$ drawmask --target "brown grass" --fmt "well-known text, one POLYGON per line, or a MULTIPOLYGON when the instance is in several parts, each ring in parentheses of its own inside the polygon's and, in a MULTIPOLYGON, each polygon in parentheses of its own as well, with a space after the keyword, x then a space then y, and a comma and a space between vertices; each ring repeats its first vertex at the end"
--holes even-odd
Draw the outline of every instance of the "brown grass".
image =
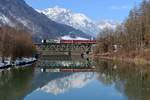
POLYGON ((107 53, 99 54, 93 56, 99 56, 100 58, 107 59, 116 60, 128 62, 133 62, 137 64, 150 64, 150 49, 144 49, 142 50, 136 50, 128 52, 122 51, 123 52, 112 53, 114 52, 109 53, 111 52, 107 53))

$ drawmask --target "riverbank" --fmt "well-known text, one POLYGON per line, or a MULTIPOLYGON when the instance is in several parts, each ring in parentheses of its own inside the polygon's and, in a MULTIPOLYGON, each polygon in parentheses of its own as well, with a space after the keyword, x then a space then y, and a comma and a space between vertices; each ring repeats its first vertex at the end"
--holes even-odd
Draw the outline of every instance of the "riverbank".
POLYGON ((4 62, 3 64, 0 60, 0 69, 4 69, 11 68, 19 66, 24 66, 25 65, 32 64, 36 61, 38 60, 35 58, 24 58, 15 60, 12 64, 11 61, 8 57, 4 62))
POLYGON ((95 54, 94 57, 98 57, 102 59, 112 60, 125 62, 139 64, 150 64, 150 49, 147 49, 143 50, 134 51, 126 52, 113 52, 109 53, 111 52, 107 53, 95 54))

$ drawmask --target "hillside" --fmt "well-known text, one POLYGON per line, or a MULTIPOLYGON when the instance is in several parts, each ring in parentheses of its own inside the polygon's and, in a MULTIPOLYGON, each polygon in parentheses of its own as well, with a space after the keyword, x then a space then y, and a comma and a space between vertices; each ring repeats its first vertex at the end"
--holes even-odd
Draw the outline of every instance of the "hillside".
POLYGON ((36 11, 31 7, 23 0, 0 0, 0 25, 8 25, 14 27, 18 27, 27 30, 31 32, 34 40, 39 41, 44 38, 44 39, 49 38, 56 38, 67 35, 73 36, 77 36, 86 38, 90 38, 90 36, 79 30, 73 28, 69 26, 55 22, 53 21, 43 14, 41 14, 36 11))

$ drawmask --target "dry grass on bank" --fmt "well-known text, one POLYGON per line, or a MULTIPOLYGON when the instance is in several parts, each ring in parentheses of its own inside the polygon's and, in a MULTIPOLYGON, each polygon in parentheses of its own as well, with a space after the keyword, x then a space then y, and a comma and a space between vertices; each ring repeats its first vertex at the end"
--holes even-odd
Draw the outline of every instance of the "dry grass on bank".
POLYGON ((150 49, 146 49, 142 50, 138 50, 127 52, 124 51, 115 53, 113 52, 109 53, 111 52, 99 54, 93 55, 95 56, 99 56, 100 58, 114 60, 118 60, 128 62, 133 62, 137 64, 150 64, 150 49))

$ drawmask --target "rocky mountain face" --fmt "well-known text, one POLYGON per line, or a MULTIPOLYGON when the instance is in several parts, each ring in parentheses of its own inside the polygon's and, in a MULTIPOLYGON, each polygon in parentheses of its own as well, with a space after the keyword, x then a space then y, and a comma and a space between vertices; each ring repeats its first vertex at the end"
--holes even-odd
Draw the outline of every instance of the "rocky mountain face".
POLYGON ((115 28, 117 24, 118 23, 111 21, 107 20, 99 21, 101 22, 96 22, 92 20, 85 15, 81 13, 75 13, 68 9, 57 7, 59 6, 57 6, 53 8, 49 8, 42 10, 36 10, 39 12, 46 15, 47 16, 54 21, 58 22, 59 23, 68 25, 80 30, 87 34, 89 34, 93 36, 97 36, 95 35, 97 34, 102 30, 105 28, 115 28))
POLYGON ((0 25, 9 25, 9 26, 21 28, 27 30, 32 33, 33 39, 37 41, 44 38, 44 39, 49 38, 56 38, 67 35, 73 36, 77 36, 81 37, 90 38, 90 36, 79 30, 71 27, 71 26, 66 25, 58 23, 53 21, 43 14, 40 13, 36 11, 31 7, 23 0, 0 0, 0 25))

